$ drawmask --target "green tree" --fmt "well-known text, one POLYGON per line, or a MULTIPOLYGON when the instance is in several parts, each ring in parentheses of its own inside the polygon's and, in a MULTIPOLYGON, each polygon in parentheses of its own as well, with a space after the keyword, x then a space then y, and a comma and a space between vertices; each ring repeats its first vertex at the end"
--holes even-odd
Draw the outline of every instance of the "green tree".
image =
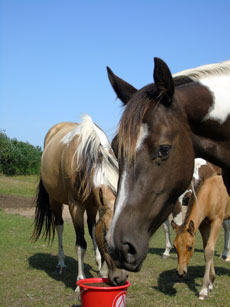
POLYGON ((24 175, 39 174, 40 170, 40 163, 42 151, 40 146, 34 146, 26 142, 19 141, 15 138, 11 139, 6 135, 5 131, 0 131, 0 173, 7 175, 24 175))

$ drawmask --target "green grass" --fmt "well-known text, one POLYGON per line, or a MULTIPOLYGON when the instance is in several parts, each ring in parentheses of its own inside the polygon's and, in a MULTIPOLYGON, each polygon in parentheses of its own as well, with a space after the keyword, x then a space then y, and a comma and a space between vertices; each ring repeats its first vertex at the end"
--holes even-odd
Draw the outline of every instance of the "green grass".
POLYGON ((10 195, 23 196, 28 197, 32 197, 34 196, 37 184, 38 184, 39 176, 35 175, 27 176, 9 176, 0 175, 0 194, 10 195))
MULTIPOLYGON (((0 209, 0 306, 56 306, 68 307, 79 303, 77 298, 73 297, 74 293, 77 265, 75 250, 74 246, 75 238, 73 227, 71 223, 65 223, 64 240, 64 247, 66 256, 67 272, 62 276, 53 274, 57 263, 57 237, 52 246, 48 246, 42 239, 35 243, 31 243, 29 239, 32 232, 32 219, 14 215, 7 214, 0 209)), ((198 300, 198 294, 201 287, 204 270, 204 264, 202 246, 200 235, 197 236, 196 245, 196 252, 192 258, 188 271, 188 277, 184 280, 178 278, 175 270, 177 263, 175 252, 168 261, 161 258, 165 242, 162 229, 159 229, 151 240, 149 252, 140 272, 128 274, 131 286, 128 290, 126 307, 171 306, 228 306, 230 297, 229 286, 230 264, 222 261, 218 256, 222 251, 223 245, 223 229, 217 243, 215 256, 216 278, 214 289, 209 295, 208 299, 203 302, 198 300)), ((86 237, 88 244, 88 249, 85 258, 86 277, 97 276, 97 269, 91 241, 86 230, 86 237)))

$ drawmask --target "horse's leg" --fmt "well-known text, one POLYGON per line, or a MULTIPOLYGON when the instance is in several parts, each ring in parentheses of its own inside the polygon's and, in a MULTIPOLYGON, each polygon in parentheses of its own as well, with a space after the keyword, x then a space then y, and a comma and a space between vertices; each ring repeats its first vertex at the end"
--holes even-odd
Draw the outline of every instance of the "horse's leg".
POLYGON ((101 269, 102 263, 101 255, 98 248, 96 241, 95 229, 96 225, 96 217, 98 209, 94 206, 90 206, 86 209, 87 211, 87 221, 89 233, 91 237, 95 253, 96 261, 96 262, 98 266, 98 271, 102 270, 101 269))
POLYGON ((222 253, 222 256, 221 256, 225 261, 229 262, 230 260, 230 220, 228 219, 229 220, 224 220, 222 224, 224 229, 224 249, 222 253))
POLYGON ((57 270, 55 270, 61 274, 65 270, 66 266, 64 262, 65 257, 63 247, 63 238, 64 222, 62 218, 63 205, 60 203, 59 203, 52 199, 49 200, 50 204, 50 207, 55 217, 55 226, 58 236, 58 259, 57 270))
POLYGON ((222 222, 221 218, 217 218, 209 224, 204 223, 203 221, 200 227, 200 231, 203 239, 204 248, 205 270, 205 275, 204 273, 202 288, 199 294, 199 299, 204 300, 208 295, 208 291, 212 290, 215 278, 215 273, 213 261, 215 244, 218 237, 222 222))
POLYGON ((172 245, 170 235, 170 228, 169 217, 163 224, 163 229, 165 233, 166 246, 165 250, 163 254, 163 258, 166 259, 169 257, 170 257, 170 251, 172 247, 172 245))
MULTIPOLYGON (((77 281, 85 278, 84 265, 84 256, 86 251, 87 245, 87 244, 84 237, 84 215, 85 209, 83 205, 75 204, 69 204, 69 209, 72 219, 76 235, 76 250, 78 262, 78 268, 77 281)), ((75 291, 79 291, 79 287, 77 287, 75 291)))
MULTIPOLYGON (((170 226, 169 217, 162 225, 165 233, 165 237, 166 245, 165 250, 162 256, 163 256, 164 259, 168 259, 166 258, 170 257, 170 253, 172 246, 170 232, 170 226)), ((175 224, 179 226, 182 225, 183 220, 182 211, 182 201, 185 193, 183 194, 182 194, 176 203, 176 205, 170 217, 172 216, 173 220, 175 223, 175 224)))

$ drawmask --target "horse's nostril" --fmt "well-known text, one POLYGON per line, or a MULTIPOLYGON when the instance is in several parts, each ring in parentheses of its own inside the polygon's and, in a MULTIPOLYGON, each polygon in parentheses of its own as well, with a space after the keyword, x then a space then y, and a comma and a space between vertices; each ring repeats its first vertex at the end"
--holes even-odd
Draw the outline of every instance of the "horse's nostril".
POLYGON ((131 244, 129 243, 125 243, 123 246, 124 255, 127 262, 127 263, 131 264, 135 263, 136 259, 135 260, 136 253, 137 255, 135 247, 131 244))
POLYGON ((129 243, 125 243, 124 246, 124 250, 125 252, 134 256, 136 254, 136 250, 134 246, 133 245, 129 243))

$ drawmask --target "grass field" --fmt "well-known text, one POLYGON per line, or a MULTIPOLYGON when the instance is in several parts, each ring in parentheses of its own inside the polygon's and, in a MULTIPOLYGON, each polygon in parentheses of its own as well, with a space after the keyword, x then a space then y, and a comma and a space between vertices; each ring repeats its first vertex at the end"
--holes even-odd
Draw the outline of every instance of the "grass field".
POLYGON ((36 188, 39 178, 40 177, 35 175, 27 176, 9 176, 0 175, 0 194, 12 195, 29 197, 33 197, 35 193, 36 188))
MULTIPOLYGON (((41 240, 32 244, 29 239, 32 231, 32 219, 27 218, 17 215, 6 214, 3 210, 0 210, 0 306, 68 306, 79 305, 78 300, 74 293, 77 264, 74 246, 75 239, 72 223, 65 223, 64 244, 66 256, 67 272, 62 276, 53 274, 57 263, 57 238, 52 246, 49 246, 41 240)), ((159 229, 151 240, 148 255, 139 273, 129 273, 129 279, 131 286, 128 290, 126 307, 153 306, 228 306, 230 299, 229 283, 230 279, 230 264, 222 261, 218 256, 222 252, 223 242, 223 229, 216 245, 215 265, 216 269, 216 281, 214 290, 210 293, 208 299, 203 302, 198 300, 198 293, 201 286, 204 269, 204 264, 201 239, 198 233, 196 245, 196 250, 188 270, 188 276, 184 281, 178 278, 175 270, 176 266, 176 256, 174 252, 169 260, 163 260, 161 256, 164 246, 164 238, 162 229, 159 229)), ((85 258, 85 264, 87 277, 97 276, 97 269, 94 258, 92 245, 87 232, 86 233, 88 248, 85 258)))
MULTIPOLYGON (((67 272, 62 276, 54 274, 57 262, 57 237, 52 246, 48 246, 42 239, 35 243, 30 242, 34 220, 21 216, 7 213, 0 208, 0 307, 17 306, 56 306, 68 307, 80 304, 74 292, 77 267, 76 255, 74 246, 75 238, 73 227, 71 223, 65 223, 64 240, 64 246, 66 257, 67 272)), ((177 259, 174 251, 170 259, 164 261, 161 256, 165 245, 164 233, 160 227, 150 242, 148 254, 140 273, 129 273, 129 279, 131 286, 128 290, 126 307, 173 306, 228 306, 230 301, 230 263, 226 263, 219 258, 223 248, 224 232, 222 228, 217 242, 215 258, 216 278, 214 289, 209 295, 208 299, 204 302, 198 300, 198 294, 201 287, 204 270, 203 248, 200 235, 197 233, 196 246, 196 251, 191 261, 186 279, 179 279, 176 273, 177 259)), ((28 176, 10 177, 0 176, 0 194, 9 194, 32 197, 38 181, 38 176, 28 176)), ((85 265, 87 277, 97 277, 97 268, 91 241, 86 229, 86 239, 89 244, 85 258, 85 265)))

